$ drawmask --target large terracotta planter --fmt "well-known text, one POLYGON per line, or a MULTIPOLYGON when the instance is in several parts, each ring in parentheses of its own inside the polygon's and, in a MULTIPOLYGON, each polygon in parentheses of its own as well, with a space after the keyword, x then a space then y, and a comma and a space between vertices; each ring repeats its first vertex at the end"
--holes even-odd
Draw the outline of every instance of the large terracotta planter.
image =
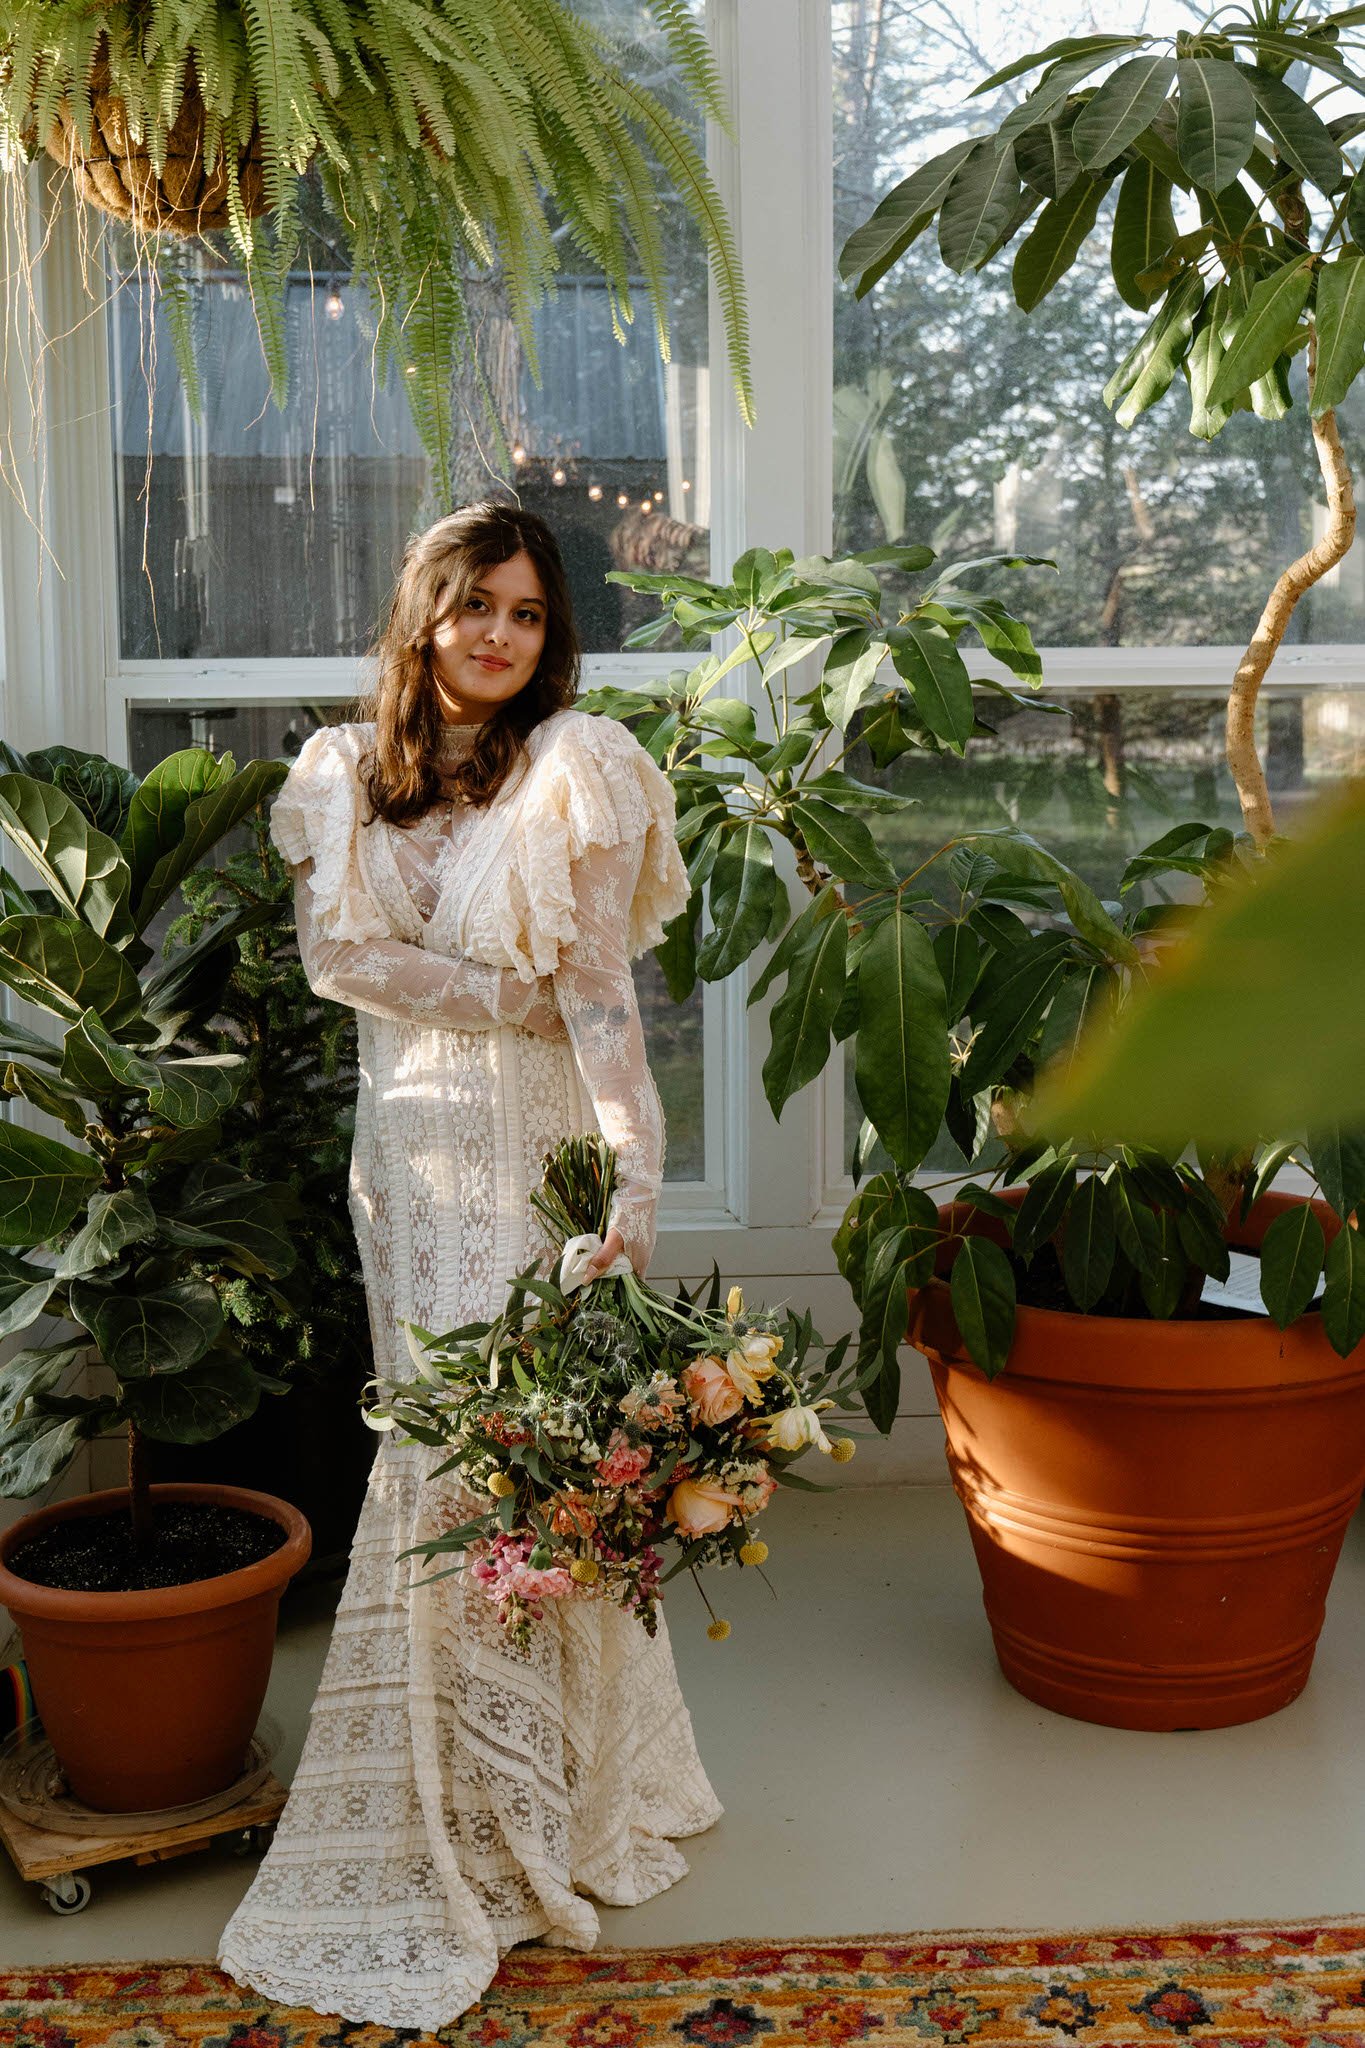
POLYGON ((0 1601, 20 1624, 37 1710, 73 1793, 92 1807, 115 1813, 154 1810, 207 1798, 231 1784, 242 1768, 270 1677, 279 1595, 310 1554, 310 1532, 299 1510, 274 1497, 228 1486, 163 1485, 152 1488, 156 1502, 195 1500, 261 1515, 281 1525, 286 1539, 274 1553, 246 1568, 175 1587, 143 1592, 77 1593, 38 1585, 13 1574, 7 1561, 26 1540, 56 1523, 125 1507, 127 1493, 109 1490, 62 1502, 27 1516, 0 1535, 0 1601))
MULTIPOLYGON (((1024 1696, 1068 1716, 1147 1731, 1212 1728, 1258 1719, 1291 1703, 1307 1682, 1340 1545, 1365 1481, 1365 1345, 1344 1362, 1331 1348, 1314 1313, 1282 1332, 1267 1318, 1158 1323, 1021 1308, 1009 1366, 993 1383, 964 1355, 943 1277, 911 1294, 909 1340, 928 1357, 945 1426, 951 1478, 967 1515, 999 1662, 1006 1677, 1024 1696)), ((1253 1249, 1291 1197, 1271 1194, 1258 1204, 1234 1241, 1253 1249)), ((951 1207, 941 1212, 950 1229, 966 1226, 1003 1238, 999 1226, 951 1207)), ((1318 1204, 1325 1228, 1336 1219, 1318 1204)))

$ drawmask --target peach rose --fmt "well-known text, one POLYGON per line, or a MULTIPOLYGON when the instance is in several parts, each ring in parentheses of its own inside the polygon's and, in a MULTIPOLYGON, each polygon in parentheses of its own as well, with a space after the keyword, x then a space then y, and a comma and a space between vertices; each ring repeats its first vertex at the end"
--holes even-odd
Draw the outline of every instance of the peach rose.
POLYGON ((666 1519, 673 1523, 684 1536, 694 1538, 718 1532, 741 1512, 743 1504, 738 1496, 713 1482, 704 1480, 684 1480, 673 1488, 666 1510, 666 1519))
POLYGON ((567 1493, 559 1496, 551 1514, 551 1526, 557 1534, 568 1536, 590 1536, 597 1527, 596 1518, 588 1502, 579 1494, 567 1493))
POLYGON ((730 1419, 738 1413, 743 1405, 743 1397, 720 1359, 714 1355, 707 1355, 695 1361, 685 1369, 681 1376, 683 1386, 691 1402, 696 1418, 704 1424, 714 1426, 730 1419))

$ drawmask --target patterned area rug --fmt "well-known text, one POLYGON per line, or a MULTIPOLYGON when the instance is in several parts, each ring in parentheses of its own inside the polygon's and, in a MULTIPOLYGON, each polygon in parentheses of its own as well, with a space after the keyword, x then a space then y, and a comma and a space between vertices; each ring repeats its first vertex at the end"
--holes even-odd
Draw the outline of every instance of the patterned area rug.
POLYGON ((485 2001, 433 2037, 273 2006, 205 1964, 110 1965, 0 1972, 0 2040, 9 2048, 406 2048, 433 2039, 449 2048, 833 2048, 868 2041, 880 2048, 1039 2048, 1051 2043, 1083 2048, 1155 2048, 1187 2041, 1213 2048, 1361 2048, 1365 2041, 1365 1923, 1136 1933, 873 1937, 573 1954, 531 1947, 512 1953, 485 2001))

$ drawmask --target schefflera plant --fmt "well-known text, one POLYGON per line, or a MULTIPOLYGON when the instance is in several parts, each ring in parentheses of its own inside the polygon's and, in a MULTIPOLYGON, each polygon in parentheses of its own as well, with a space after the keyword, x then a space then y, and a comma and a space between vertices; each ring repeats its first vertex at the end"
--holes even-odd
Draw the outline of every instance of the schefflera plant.
POLYGON ((863 743, 881 768, 912 750, 963 755, 975 738, 994 734, 975 701, 979 690, 1037 708, 1041 664, 1025 621, 972 584, 983 572, 1042 565, 1036 557, 992 556, 940 566, 928 546, 884 546, 837 559, 752 549, 735 564, 728 582, 619 573, 614 580, 658 596, 662 609, 627 644, 648 645, 674 624, 692 645, 734 634, 734 644, 640 689, 598 688, 589 707, 625 719, 670 777, 678 800, 678 834, 694 889, 687 910, 668 930, 658 955, 673 998, 735 972, 766 940, 773 948, 748 997, 753 1004, 777 986, 762 1082, 775 1115, 825 1068, 836 1043, 847 1042, 865 1122, 859 1152, 879 1140, 895 1165, 858 1198, 885 1189, 897 1230, 858 1274, 864 1310, 860 1375, 870 1415, 885 1430, 895 1415, 906 1287, 930 1268, 939 1226, 932 1201, 912 1180, 945 1123, 970 1159, 989 1128, 991 1087, 1016 1068, 1043 1006, 1063 979, 1097 1001, 1102 978, 1136 961, 1135 944, 1081 879, 1025 832, 1005 829, 959 834, 900 874, 868 819, 905 817, 915 800, 855 778, 844 762, 863 743), (1034 937, 1011 905, 1055 912, 1032 972, 1034 937), (878 573, 924 578, 917 596, 900 605, 889 602, 878 573), (785 840, 804 896, 795 909, 775 851, 785 840), (765 728, 752 701, 720 687, 746 670, 765 728), (997 661, 974 677, 965 654, 974 643, 997 661), (991 1036, 970 1055, 967 1041, 991 1023, 991 1036))
POLYGON ((151 1530, 151 1502, 142 1441, 204 1442, 246 1417, 274 1382, 252 1370, 227 1329, 215 1282, 242 1273, 269 1284, 294 1264, 287 1223, 272 1191, 219 1156, 219 1122, 246 1075, 239 1057, 168 1057, 177 1036, 213 1015, 236 956, 236 936, 264 914, 258 906, 220 918, 191 943, 158 960, 145 934, 184 876, 281 782, 285 763, 253 761, 239 772, 231 758, 193 749, 171 755, 143 778, 98 756, 58 747, 23 755, 2 747, 0 827, 39 880, 33 888, 0 871, 0 983, 54 1020, 52 1038, 13 1021, 0 1024, 0 1095, 30 1104, 65 1128, 66 1140, 0 1120, 0 1337, 11 1337, 45 1316, 61 1316, 76 1328, 15 1354, 0 1372, 0 1495, 29 1497, 61 1473, 83 1441, 126 1426, 133 1525, 141 1538, 151 1530), (76 1363, 88 1358, 109 1368, 109 1391, 64 1392, 76 1363))
MULTIPOLYGON (((964 1240, 952 1264, 953 1305, 970 1355, 993 1377, 1008 1362, 1020 1281, 1079 1311, 1169 1317, 1192 1309, 1208 1276, 1228 1277, 1228 1210, 1250 1207, 1291 1157, 1310 1167, 1340 1219, 1365 1199, 1365 1145, 1334 1129, 1296 1143, 1275 1133, 1236 1161, 1173 1147, 1030 1141, 1027 1108, 1039 1072, 1069 1069, 1086 1030, 1142 982, 1164 936, 1199 915, 1201 905, 1170 900, 1175 878, 1208 901, 1255 858, 1250 837, 1196 822, 1174 826, 1129 862, 1112 906, 1030 834, 1008 828, 954 834, 900 874, 885 852, 914 799, 860 782, 841 763, 862 742, 880 768, 911 750, 960 753, 989 732, 973 693, 984 689, 1039 706, 997 674, 972 676, 962 653, 969 631, 1031 691, 1041 664, 1024 621, 966 588, 973 573, 1027 561, 993 557, 937 569, 918 597, 889 621, 877 570, 917 573, 936 567, 930 549, 884 547, 838 560, 751 550, 724 584, 622 574, 618 580, 659 595, 663 614, 632 636, 636 646, 659 637, 670 620, 692 641, 737 633, 733 646, 637 690, 597 689, 590 708, 625 719, 672 779, 693 895, 657 953, 674 998, 737 970, 765 940, 773 947, 749 994, 752 1004, 777 986, 762 1080, 774 1114, 824 1069, 837 1042, 847 1042, 864 1119, 858 1154, 880 1140, 892 1162, 861 1185, 835 1237, 836 1256, 862 1311, 857 1376, 871 1419, 888 1432, 897 1410, 908 1289, 927 1283, 947 1240, 933 1196, 914 1176, 944 1128, 981 1177, 960 1188, 960 1199, 993 1217, 1011 1250, 981 1235, 964 1240), (754 704, 718 686, 747 665, 769 716, 761 733, 754 704), (779 841, 789 845, 804 898, 795 909, 774 855, 779 841)), ((1323 1327, 1343 1355, 1365 1335, 1365 1264, 1358 1232, 1342 1229, 1329 1250, 1315 1212, 1305 1204, 1273 1222, 1261 1252, 1263 1297, 1282 1328, 1306 1311, 1326 1268, 1323 1327)))

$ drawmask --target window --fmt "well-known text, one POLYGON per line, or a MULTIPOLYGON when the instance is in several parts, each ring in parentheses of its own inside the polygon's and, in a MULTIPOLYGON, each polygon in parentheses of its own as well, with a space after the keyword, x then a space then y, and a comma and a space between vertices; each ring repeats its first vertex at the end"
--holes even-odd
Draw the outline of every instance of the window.
MULTIPOLYGON (((374 389, 371 309, 351 286, 343 241, 319 204, 310 208, 303 261, 290 282, 284 319, 292 396, 283 414, 272 405, 251 303, 239 273, 201 259, 189 279, 190 312, 202 374, 202 417, 194 417, 176 367, 167 319, 117 259, 113 265, 109 341, 117 516, 120 651, 126 660, 357 656, 370 643, 407 534, 441 513, 397 371, 374 389)), ((672 361, 660 363, 645 298, 624 348, 614 337, 606 288, 565 268, 558 294, 534 318, 540 382, 535 381, 498 282, 470 278, 467 289, 502 445, 468 372, 455 371, 454 503, 510 492, 553 525, 563 548, 587 650, 613 652, 651 607, 604 580, 611 568, 708 570, 710 513, 706 263, 697 233, 679 205, 670 207, 672 361)), ((635 45, 652 89, 667 98, 672 85, 660 36, 639 0, 596 0, 590 11, 609 34, 635 45)))
MULTIPOLYGON (((1126 431, 1102 403, 1102 386, 1146 321, 1121 303, 1109 276, 1106 240, 1098 236, 1034 314, 1023 316, 1010 295, 1008 253, 978 274, 956 277, 942 264, 931 228, 860 305, 843 285, 835 294, 835 520, 837 545, 858 547, 911 536, 959 559, 995 549, 1054 556, 1060 573, 1007 579, 1041 646, 1078 647, 1245 644, 1278 570, 1321 532, 1326 506, 1308 428, 1300 358, 1294 430, 1241 413, 1209 444, 1190 436, 1183 383, 1126 431)), ((971 87, 1008 61, 1094 26, 1090 10, 1073 0, 970 0, 964 8, 899 0, 836 0, 834 7, 835 248, 895 182, 962 135, 991 130, 1037 79, 1033 73, 969 101, 971 87)), ((1365 557, 1353 553, 1298 606, 1290 640, 1343 643, 1365 635, 1365 557)), ((1161 32, 1194 25, 1196 13, 1174 0, 1154 0, 1123 15, 1123 27, 1161 32)), ((1342 409, 1343 433, 1358 442, 1365 419, 1365 395, 1356 387, 1342 409)))

